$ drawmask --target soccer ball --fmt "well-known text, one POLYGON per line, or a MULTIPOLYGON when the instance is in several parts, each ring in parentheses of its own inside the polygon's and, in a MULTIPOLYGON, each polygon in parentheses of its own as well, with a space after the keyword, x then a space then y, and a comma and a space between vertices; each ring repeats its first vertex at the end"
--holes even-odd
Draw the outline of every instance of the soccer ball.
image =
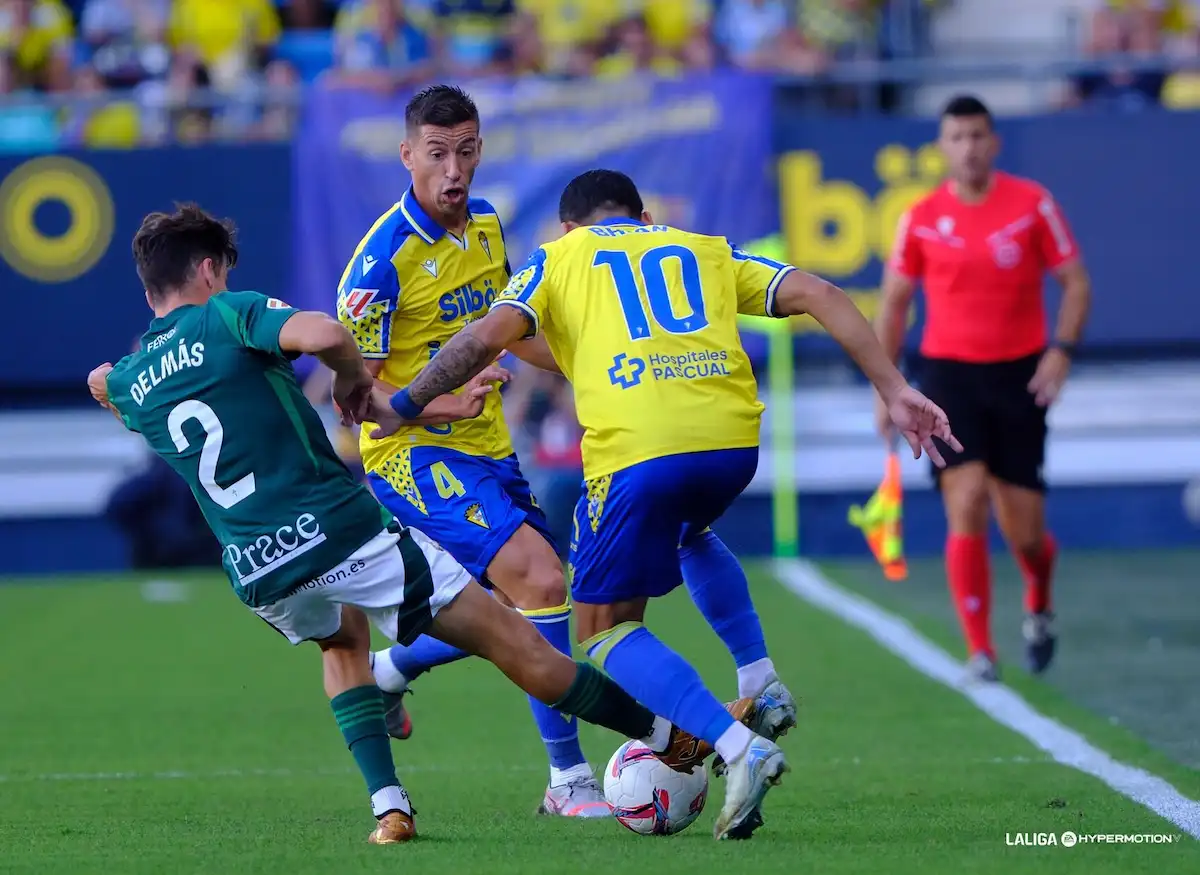
POLYGON ((627 741, 612 755, 606 770, 604 784, 605 797, 616 819, 629 830, 642 835, 670 835, 681 832, 697 819, 703 810, 708 793, 708 777, 703 766, 696 766, 690 774, 678 772, 665 765, 648 747, 638 741, 627 741))

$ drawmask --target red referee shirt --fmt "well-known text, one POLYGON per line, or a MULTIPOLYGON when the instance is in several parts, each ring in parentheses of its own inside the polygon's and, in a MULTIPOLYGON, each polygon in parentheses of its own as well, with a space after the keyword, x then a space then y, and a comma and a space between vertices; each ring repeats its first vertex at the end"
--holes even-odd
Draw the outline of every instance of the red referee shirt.
POLYGON ((1066 222, 1050 194, 1037 183, 995 171, 990 192, 980 204, 966 204, 957 197, 948 181, 913 206, 900 222, 890 267, 901 275, 922 283, 927 302, 921 353, 928 357, 979 363, 1015 360, 1041 351, 1048 341, 1043 291, 1044 274, 1078 257, 1077 245, 1066 222))

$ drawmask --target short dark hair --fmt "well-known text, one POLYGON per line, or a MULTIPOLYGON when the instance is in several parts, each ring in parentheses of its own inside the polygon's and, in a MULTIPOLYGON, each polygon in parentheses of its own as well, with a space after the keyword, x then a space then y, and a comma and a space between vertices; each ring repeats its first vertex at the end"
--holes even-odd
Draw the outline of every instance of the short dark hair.
POLYGON ((467 92, 456 86, 445 84, 436 84, 424 88, 411 98, 406 106, 405 115, 406 127, 411 132, 425 125, 446 128, 469 122, 479 123, 479 114, 476 105, 467 92))
POLYGON ((236 228, 231 220, 214 218, 195 203, 176 204, 175 213, 154 212, 146 216, 133 239, 132 250, 138 274, 152 298, 158 299, 186 285, 204 259, 211 257, 218 267, 232 268, 237 264, 236 228))
POLYGON ((949 100, 942 112, 942 118, 950 117, 954 118, 985 117, 990 127, 993 125, 993 117, 987 106, 977 97, 973 95, 957 95, 949 100))
POLYGON ((564 189, 559 201, 559 218, 561 222, 586 223, 602 211, 626 214, 631 218, 639 218, 644 210, 643 201, 635 184, 629 176, 618 171, 602 169, 593 169, 578 175, 564 189))

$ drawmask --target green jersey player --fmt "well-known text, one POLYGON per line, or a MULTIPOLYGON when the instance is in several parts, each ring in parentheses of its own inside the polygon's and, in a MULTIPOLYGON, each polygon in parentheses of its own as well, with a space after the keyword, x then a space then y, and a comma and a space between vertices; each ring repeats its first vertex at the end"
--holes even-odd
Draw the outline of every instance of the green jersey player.
MULTIPOLYGON (((415 836, 412 807, 395 774, 380 695, 369 666, 370 620, 391 639, 407 644, 424 632, 489 660, 525 691, 561 711, 645 741, 671 767, 687 771, 699 765, 712 749, 645 709, 597 670, 560 654, 519 614, 500 605, 440 546, 395 521, 338 460, 319 418, 300 391, 290 360, 305 352, 316 356, 334 372, 333 395, 347 422, 386 398, 377 390, 351 335, 325 314, 299 311, 259 293, 226 291, 227 274, 238 258, 231 224, 214 219, 194 204, 147 216, 133 241, 134 257, 154 319, 132 356, 96 368, 87 379, 92 396, 150 444, 187 482, 224 551, 223 566, 239 599, 294 644, 312 640, 322 649, 325 686, 338 724, 367 784, 377 825, 369 841, 385 845, 415 836)), ((477 415, 490 383, 472 385, 441 421, 477 415)), ((737 716, 752 719, 745 700, 740 700, 737 716)))

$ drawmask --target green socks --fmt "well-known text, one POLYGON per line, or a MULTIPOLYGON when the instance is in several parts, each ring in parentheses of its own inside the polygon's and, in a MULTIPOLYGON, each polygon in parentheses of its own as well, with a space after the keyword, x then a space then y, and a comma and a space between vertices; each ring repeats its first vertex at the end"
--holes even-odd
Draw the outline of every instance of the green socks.
POLYGON ((613 681, 590 664, 579 662, 576 676, 568 690, 558 702, 553 703, 552 707, 561 712, 574 715, 587 722, 607 728, 633 739, 642 739, 651 735, 655 726, 655 715, 635 700, 613 681))
POLYGON ((390 810, 411 811, 407 796, 397 779, 384 717, 384 706, 379 688, 373 684, 346 690, 331 700, 331 706, 338 725, 372 796, 372 803, 376 815, 380 816, 390 810))

